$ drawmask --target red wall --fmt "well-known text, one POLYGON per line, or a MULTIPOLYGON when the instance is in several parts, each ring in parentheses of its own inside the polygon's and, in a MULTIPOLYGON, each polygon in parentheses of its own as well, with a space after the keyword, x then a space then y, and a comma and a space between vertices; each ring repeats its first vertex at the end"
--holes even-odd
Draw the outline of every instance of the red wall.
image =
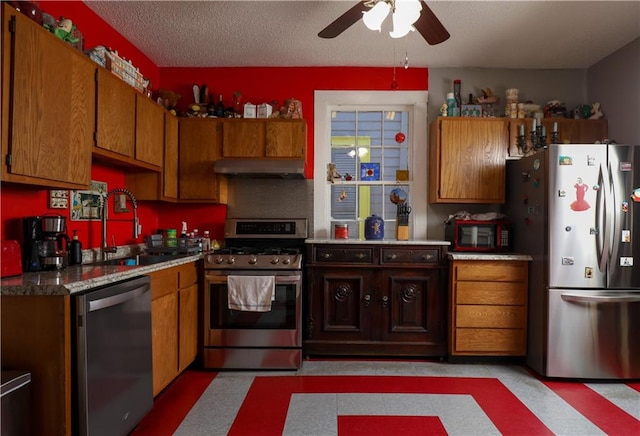
MULTIPOLYGON (((159 68, 147 57, 95 14, 83 2, 45 1, 39 2, 42 9, 56 17, 63 15, 73 20, 83 34, 86 48, 98 45, 104 45, 118 51, 120 55, 131 60, 144 75, 151 78, 154 90, 165 87, 182 95, 177 108, 183 110, 193 101, 192 84, 208 84, 211 95, 223 94, 224 103, 230 106, 232 95, 236 90, 242 93, 242 103, 250 102, 256 104, 277 100, 281 104, 287 98, 296 98, 302 101, 303 117, 308 121, 308 162, 307 174, 313 174, 313 107, 315 90, 390 90, 393 72, 392 68, 344 67, 254 67, 232 68, 159 68)), ((144 235, 155 232, 157 228, 179 228, 183 220, 187 222, 189 229, 210 230, 213 238, 223 240, 223 229, 227 211, 224 205, 180 205, 140 201, 139 213, 144 235)), ((3 184, 0 202, 2 220, 0 234, 1 239, 21 239, 20 217, 50 213, 61 213, 56 209, 48 209, 48 191, 30 187, 3 184)), ((427 90, 428 71, 424 68, 397 68, 396 75, 399 90, 427 90)), ((78 229, 84 248, 100 246, 100 223, 74 222, 68 221, 68 230, 78 229)), ((109 188, 124 186, 124 171, 94 164, 92 168, 92 179, 107 182, 109 188)), ((109 222, 109 234, 115 233, 117 244, 132 243, 130 223, 109 222)), ((68 210, 63 210, 61 214, 68 216, 68 210)))
MULTIPOLYGON (((391 90, 393 68, 348 67, 243 67, 241 68, 161 68, 161 86, 182 95, 177 108, 183 110, 194 101, 192 89, 193 84, 207 84, 212 95, 217 96, 221 93, 226 106, 231 106, 233 93, 238 90, 242 95, 242 104, 249 102, 254 104, 269 103, 276 99, 281 106, 286 98, 298 98, 302 103, 303 118, 308 122, 308 141, 306 174, 313 178, 313 158, 314 152, 313 131, 313 122, 314 90, 391 90)), ((398 68, 395 72, 399 90, 427 90, 428 72, 426 68, 398 68)))

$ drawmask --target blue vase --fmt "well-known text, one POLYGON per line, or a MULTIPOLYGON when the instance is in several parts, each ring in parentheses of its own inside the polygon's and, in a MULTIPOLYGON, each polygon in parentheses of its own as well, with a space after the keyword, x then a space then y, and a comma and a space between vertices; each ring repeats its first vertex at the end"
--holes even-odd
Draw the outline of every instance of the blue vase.
POLYGON ((378 240, 384 238, 384 220, 380 217, 375 215, 371 215, 365 219, 365 240, 378 240))

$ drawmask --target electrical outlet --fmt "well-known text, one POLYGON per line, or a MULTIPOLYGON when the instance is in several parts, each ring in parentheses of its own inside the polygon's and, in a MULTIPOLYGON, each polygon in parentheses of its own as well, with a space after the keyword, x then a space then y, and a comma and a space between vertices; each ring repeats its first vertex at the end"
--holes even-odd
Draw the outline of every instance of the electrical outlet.
POLYGON ((65 209, 69 207, 68 199, 69 199, 69 190, 50 190, 49 203, 49 207, 53 209, 65 209))

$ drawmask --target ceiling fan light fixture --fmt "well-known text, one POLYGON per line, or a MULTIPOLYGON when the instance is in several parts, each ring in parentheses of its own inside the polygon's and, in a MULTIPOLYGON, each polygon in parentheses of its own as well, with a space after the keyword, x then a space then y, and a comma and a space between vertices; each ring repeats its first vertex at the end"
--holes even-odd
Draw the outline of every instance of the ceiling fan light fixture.
POLYGON ((363 13, 363 21, 367 28, 371 30, 381 31, 381 26, 384 21, 388 15, 391 8, 390 4, 385 1, 379 1, 369 10, 363 13))
POLYGON ((395 6, 392 18, 393 20, 393 29, 390 33, 391 38, 400 38, 406 36, 411 31, 415 31, 413 24, 419 19, 422 6, 419 0, 395 0, 395 6))

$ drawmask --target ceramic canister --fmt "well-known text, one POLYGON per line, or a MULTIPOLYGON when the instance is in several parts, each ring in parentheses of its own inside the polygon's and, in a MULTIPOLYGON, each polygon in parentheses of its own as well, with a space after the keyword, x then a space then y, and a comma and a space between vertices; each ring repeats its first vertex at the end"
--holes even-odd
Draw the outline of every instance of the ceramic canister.
POLYGON ((369 240, 384 239, 384 220, 380 217, 375 215, 371 215, 365 219, 365 239, 369 240))

